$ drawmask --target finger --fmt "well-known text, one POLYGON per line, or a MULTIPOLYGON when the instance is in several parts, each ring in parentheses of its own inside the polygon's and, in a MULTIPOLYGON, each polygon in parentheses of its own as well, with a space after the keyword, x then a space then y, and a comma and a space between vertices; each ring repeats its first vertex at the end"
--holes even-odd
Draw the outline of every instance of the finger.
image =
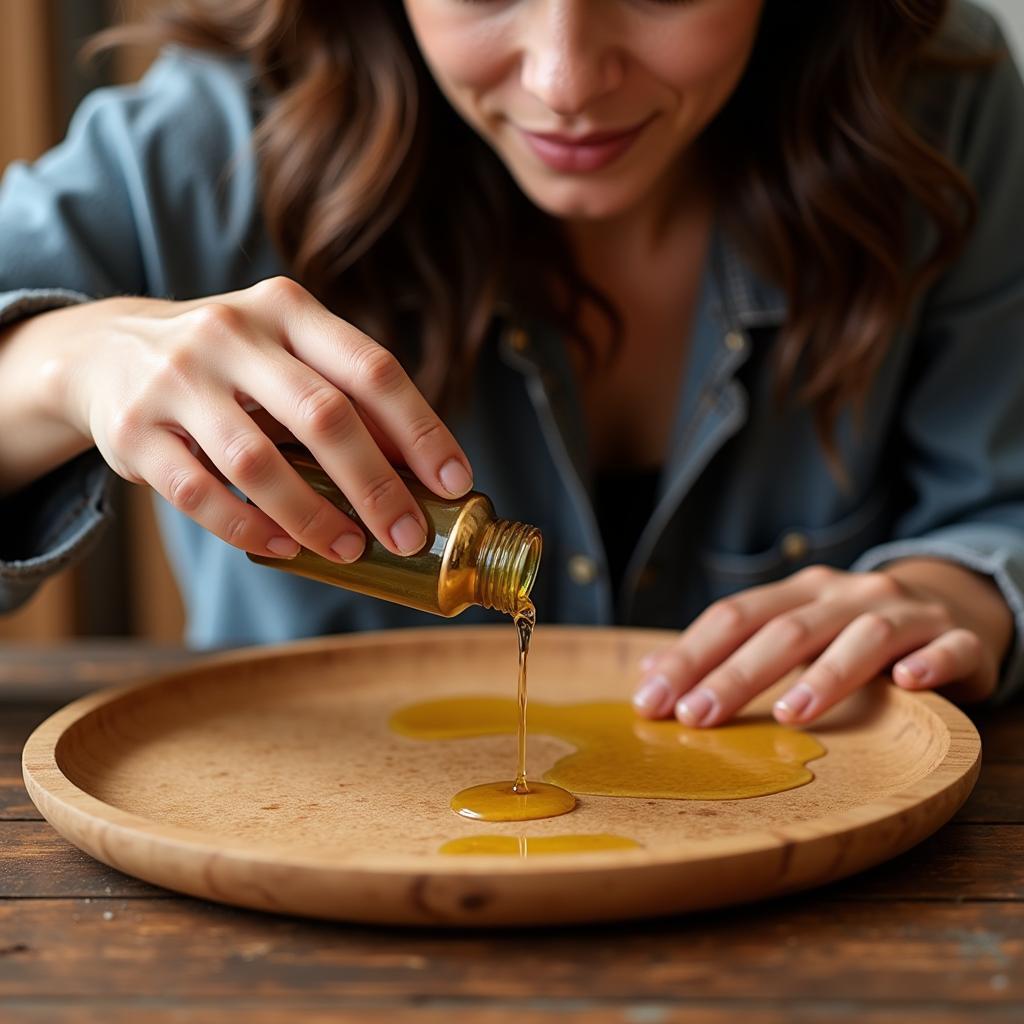
POLYGON ((756 695, 775 683, 788 672, 817 655, 840 634, 861 609, 860 602, 830 600, 826 601, 811 601, 772 619, 675 704, 675 715, 682 723, 692 726, 714 726, 726 720, 756 695))
POLYGON ((291 430, 310 451, 346 497, 365 526, 386 548, 402 556, 421 551, 428 536, 424 513, 378 445, 374 441, 353 402, 325 378, 283 350, 276 350, 238 370, 238 379, 247 392, 253 394, 265 410, 291 430))
POLYGON ((994 692, 997 676, 993 659, 987 655, 977 634, 967 629, 957 628, 946 632, 925 646, 904 657, 893 666, 892 676, 895 683, 905 689, 914 690, 947 687, 946 695, 960 702, 967 702, 985 699, 994 692))
POLYGON ((256 395, 265 409, 289 428, 301 440, 343 492, 365 525, 384 546, 398 554, 410 554, 421 550, 428 537, 424 513, 369 432, 355 404, 324 377, 282 349, 267 353, 267 358, 243 367, 238 375, 246 390, 256 395))
POLYGON ((298 554, 300 546, 260 509, 239 499, 193 455, 186 440, 167 431, 152 431, 140 448, 146 453, 139 467, 141 477, 172 505, 227 543, 246 551, 277 558, 291 558, 298 554))
POLYGON ((898 657, 932 640, 949 628, 941 610, 915 601, 897 601, 885 607, 862 613, 848 625, 806 671, 800 681, 774 704, 773 713, 778 720, 787 723, 808 722, 881 673, 898 657))
POLYGON ((208 399, 204 407, 187 410, 182 423, 225 479, 235 486, 284 531, 305 547, 334 561, 351 562, 361 556, 366 541, 358 525, 305 482, 287 461, 276 446, 235 403, 208 399))
POLYGON ((257 287, 271 290, 272 308, 277 311, 296 357, 352 398, 395 443, 409 468, 433 491, 443 497, 460 497, 472 488, 472 471, 465 453, 392 353, 340 318, 333 316, 294 282, 276 278, 257 287))
POLYGON ((770 620, 810 601, 819 593, 824 574, 803 570, 777 583, 754 587, 716 602, 703 611, 669 648, 656 656, 656 660, 649 665, 633 699, 634 707, 640 714, 653 718, 664 717, 671 712, 681 694, 687 692, 770 620))

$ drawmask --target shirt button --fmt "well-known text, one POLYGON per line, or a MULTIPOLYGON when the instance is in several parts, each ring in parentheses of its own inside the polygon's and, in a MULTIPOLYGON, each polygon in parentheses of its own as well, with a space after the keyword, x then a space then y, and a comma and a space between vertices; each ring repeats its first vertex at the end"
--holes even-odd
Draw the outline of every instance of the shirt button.
POLYGON ((805 557, 810 547, 809 541, 806 535, 796 531, 785 533, 781 540, 780 545, 784 558, 789 561, 797 561, 805 557))
POLYGON ((746 340, 743 334, 738 331, 729 331, 724 338, 724 345, 731 351, 740 351, 746 346, 746 340))
POLYGON ((514 351, 522 353, 528 349, 529 345, 529 340, 526 331, 521 328, 514 328, 510 330, 508 337, 508 344, 514 351))
POLYGON ((593 559, 583 554, 577 554, 570 557, 568 564, 569 577, 578 585, 587 585, 593 583, 598 574, 597 566, 593 559))
POLYGON ((656 585, 658 573, 654 568, 647 566, 640 571, 637 577, 636 585, 637 589, 648 589, 656 585))

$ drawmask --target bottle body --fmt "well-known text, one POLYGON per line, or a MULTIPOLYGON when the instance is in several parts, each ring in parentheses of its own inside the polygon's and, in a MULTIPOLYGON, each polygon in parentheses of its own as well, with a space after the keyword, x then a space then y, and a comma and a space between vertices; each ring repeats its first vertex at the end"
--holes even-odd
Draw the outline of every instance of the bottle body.
POLYGON ((309 452, 297 445, 280 445, 282 454, 311 487, 356 521, 364 530, 367 545, 362 557, 350 564, 337 564, 303 547, 294 559, 275 559, 248 553, 253 562, 449 618, 475 604, 513 614, 528 597, 538 570, 542 544, 540 531, 534 527, 497 518, 489 498, 475 490, 458 499, 441 498, 422 485, 410 472, 398 471, 423 510, 427 524, 427 540, 420 552, 410 556, 397 556, 385 548, 364 528, 349 502, 309 452))

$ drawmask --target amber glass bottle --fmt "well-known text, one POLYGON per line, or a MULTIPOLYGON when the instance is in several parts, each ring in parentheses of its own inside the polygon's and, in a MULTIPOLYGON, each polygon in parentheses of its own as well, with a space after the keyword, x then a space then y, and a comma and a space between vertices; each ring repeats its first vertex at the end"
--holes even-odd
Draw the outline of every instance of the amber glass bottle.
MULTIPOLYGON (((536 577, 542 549, 541 532, 534 526, 497 518, 490 499, 475 490, 458 499, 440 498, 420 483, 409 471, 398 471, 423 510, 427 523, 427 540, 421 552, 411 556, 397 556, 386 549, 363 527, 367 543, 364 553, 355 563, 337 564, 303 547, 294 559, 275 559, 249 553, 251 561, 446 617, 455 616, 472 604, 514 615, 528 597, 536 577)), ((308 484, 356 521, 360 522, 350 503, 307 450, 298 445, 283 444, 280 450, 308 484)))

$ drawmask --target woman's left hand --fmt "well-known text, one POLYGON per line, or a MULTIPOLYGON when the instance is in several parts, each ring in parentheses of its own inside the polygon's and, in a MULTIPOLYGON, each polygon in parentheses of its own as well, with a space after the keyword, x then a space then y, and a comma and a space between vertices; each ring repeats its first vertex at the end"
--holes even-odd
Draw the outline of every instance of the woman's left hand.
POLYGON ((1013 635, 1013 616, 995 585, 986 577, 939 559, 923 558, 895 562, 876 572, 848 572, 821 565, 808 567, 779 582, 756 587, 721 599, 707 608, 668 649, 648 655, 640 664, 644 676, 633 699, 637 712, 658 719, 672 714, 690 726, 714 726, 727 720, 753 698, 796 668, 806 666, 799 678, 772 707, 776 719, 787 724, 805 724, 886 671, 897 685, 909 690, 945 688, 946 695, 964 704, 985 699, 995 691, 1001 662, 1013 635))

